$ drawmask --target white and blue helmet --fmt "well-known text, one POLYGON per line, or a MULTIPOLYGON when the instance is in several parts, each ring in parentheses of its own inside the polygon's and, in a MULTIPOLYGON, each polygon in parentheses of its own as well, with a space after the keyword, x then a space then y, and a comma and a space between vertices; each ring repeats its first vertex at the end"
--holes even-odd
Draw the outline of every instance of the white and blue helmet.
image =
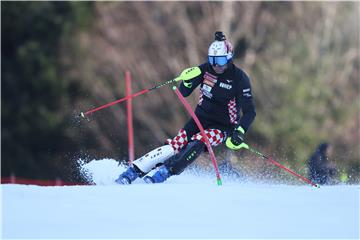
POLYGON ((208 62, 212 65, 216 65, 223 66, 225 65, 232 59, 233 55, 233 49, 231 44, 228 40, 227 42, 225 35, 221 32, 216 32, 215 35, 215 40, 210 46, 208 50, 208 62))

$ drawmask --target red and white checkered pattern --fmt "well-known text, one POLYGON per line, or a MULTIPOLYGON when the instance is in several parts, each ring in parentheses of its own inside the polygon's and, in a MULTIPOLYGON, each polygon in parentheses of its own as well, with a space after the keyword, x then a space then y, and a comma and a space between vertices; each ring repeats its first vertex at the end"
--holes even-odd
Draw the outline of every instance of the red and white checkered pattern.
POLYGON ((180 129, 177 135, 172 139, 167 139, 166 142, 167 144, 171 145, 176 153, 178 153, 180 149, 181 149, 185 146, 186 146, 188 142, 187 137, 186 131, 184 129, 180 129))
MULTIPOLYGON (((216 146, 222 143, 224 139, 224 135, 220 130, 216 129, 208 129, 204 130, 205 134, 209 140, 209 141, 212 146, 216 146)), ((205 141, 202 136, 201 133, 196 133, 198 134, 193 135, 191 139, 192 140, 199 140, 205 143, 205 141)))
POLYGON ((232 122, 232 124, 236 124, 239 122, 235 119, 237 119, 237 113, 236 102, 235 98, 231 100, 230 100, 228 104, 228 110, 231 124, 232 122))

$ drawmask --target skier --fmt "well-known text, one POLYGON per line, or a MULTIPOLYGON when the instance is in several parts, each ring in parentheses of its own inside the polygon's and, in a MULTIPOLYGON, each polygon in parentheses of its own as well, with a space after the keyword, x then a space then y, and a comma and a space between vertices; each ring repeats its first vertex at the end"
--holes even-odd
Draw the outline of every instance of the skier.
POLYGON ((309 177, 312 182, 319 184, 329 184, 334 183, 334 179, 333 179, 336 174, 336 169, 334 165, 329 160, 328 155, 331 155, 332 150, 332 146, 325 142, 324 142, 320 144, 316 150, 311 156, 308 161, 309 173, 309 177))
MULTIPOLYGON (((199 119, 212 146, 217 146, 223 143, 229 148, 235 150, 241 149, 244 145, 244 136, 256 116, 255 108, 253 103, 250 80, 246 73, 235 65, 232 60, 233 56, 233 47, 222 32, 215 32, 215 40, 210 46, 208 50, 208 61, 196 67, 190 69, 199 68, 199 75, 191 79, 182 81, 180 85, 179 90, 184 97, 189 96, 200 84, 200 95, 198 104, 195 110, 195 114, 199 119), (240 118, 240 111, 243 113, 240 118)), ((163 182, 172 175, 178 175, 200 155, 206 148, 205 141, 200 133, 195 121, 191 118, 173 139, 167 139, 165 145, 155 149, 133 162, 131 166, 124 172, 115 181, 120 184, 129 184, 139 177, 143 177, 144 181, 148 183, 159 183, 163 182), (158 167, 158 169, 153 176, 146 176, 149 172, 158 167)))

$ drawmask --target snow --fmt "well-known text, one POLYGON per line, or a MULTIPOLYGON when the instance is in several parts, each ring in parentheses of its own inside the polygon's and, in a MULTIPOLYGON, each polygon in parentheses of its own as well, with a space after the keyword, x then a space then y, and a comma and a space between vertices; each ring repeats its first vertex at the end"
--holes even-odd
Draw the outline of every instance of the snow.
POLYGON ((125 169, 114 160, 106 159, 102 160, 94 160, 82 167, 97 185, 87 186, 39 187, 41 186, 11 184, 1 185, 2 199, 2 239, 18 238, 23 239, 79 239, 105 239, 109 238, 124 239, 148 238, 157 239, 184 238, 201 239, 242 239, 246 238, 299 239, 319 238, 326 239, 359 239, 359 186, 349 185, 325 186, 318 189, 307 185, 279 185, 247 183, 223 179, 223 186, 217 186, 215 174, 194 174, 188 171, 179 176, 174 176, 164 183, 151 185, 145 184, 140 180, 129 186, 116 185, 112 181, 125 169))

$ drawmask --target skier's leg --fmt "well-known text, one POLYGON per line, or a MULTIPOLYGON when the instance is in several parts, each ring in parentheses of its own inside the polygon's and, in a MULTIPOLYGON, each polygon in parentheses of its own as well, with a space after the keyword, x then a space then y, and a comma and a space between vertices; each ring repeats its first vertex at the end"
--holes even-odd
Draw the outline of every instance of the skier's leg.
POLYGON ((165 145, 158 148, 157 148, 146 154, 142 157, 134 161, 133 160, 133 165, 137 167, 141 172, 140 177, 144 176, 154 168, 158 166, 164 162, 165 160, 169 158, 175 154, 175 152, 172 146, 170 145, 165 145))
POLYGON ((203 152, 205 148, 205 144, 202 142, 197 140, 188 143, 186 147, 177 154, 165 161, 164 164, 159 169, 153 176, 147 176, 143 179, 148 183, 159 183, 164 182, 168 178, 173 175, 178 175, 183 172, 186 167, 196 160, 197 157, 203 152))
POLYGON ((139 177, 142 177, 152 170, 154 168, 160 164, 162 164, 165 160, 169 158, 175 154, 175 152, 171 145, 165 145, 158 148, 157 148, 146 154, 142 157, 133 161, 132 165, 123 173, 122 173, 116 181, 117 183, 122 184, 129 184, 139 177))
MULTIPOLYGON (((188 143, 186 147, 177 154, 165 161, 163 166, 161 166, 157 172, 151 177, 147 176, 143 179, 148 183, 159 183, 163 182, 172 175, 178 175, 182 173, 186 167, 196 160, 199 155, 206 149, 205 141, 199 132, 191 137, 192 141, 188 143)), ((222 131, 218 129, 207 129, 204 131, 211 145, 214 146, 220 145, 225 139, 224 135, 222 131)))
MULTIPOLYGON (((166 143, 172 146, 175 151, 176 155, 172 157, 168 158, 171 159, 175 157, 178 158, 179 152, 186 148, 188 144, 188 139, 190 139, 193 135, 199 131, 199 130, 196 124, 192 118, 191 118, 173 139, 168 139, 167 138, 166 143)), ((165 181, 168 176, 168 171, 166 167, 165 168, 161 166, 156 174, 160 176, 165 176, 163 181, 165 181)), ((151 183, 153 179, 149 176, 145 176, 144 180, 151 183)))
MULTIPOLYGON (((205 129, 204 132, 208 139, 212 147, 213 146, 217 146, 221 144, 226 140, 226 136, 225 132, 219 129, 211 128, 209 129, 205 129)), ((192 142, 193 141, 197 140, 201 141, 205 143, 205 141, 201 133, 197 133, 191 137, 192 142)))
POLYGON ((166 142, 167 145, 165 145, 153 150, 142 157, 134 161, 130 167, 123 173, 119 177, 115 182, 122 184, 129 184, 139 177, 143 177, 153 169, 164 163, 164 161, 168 159, 174 155, 182 148, 187 145, 187 134, 185 130, 181 129, 176 136, 172 139, 168 139, 166 142))

